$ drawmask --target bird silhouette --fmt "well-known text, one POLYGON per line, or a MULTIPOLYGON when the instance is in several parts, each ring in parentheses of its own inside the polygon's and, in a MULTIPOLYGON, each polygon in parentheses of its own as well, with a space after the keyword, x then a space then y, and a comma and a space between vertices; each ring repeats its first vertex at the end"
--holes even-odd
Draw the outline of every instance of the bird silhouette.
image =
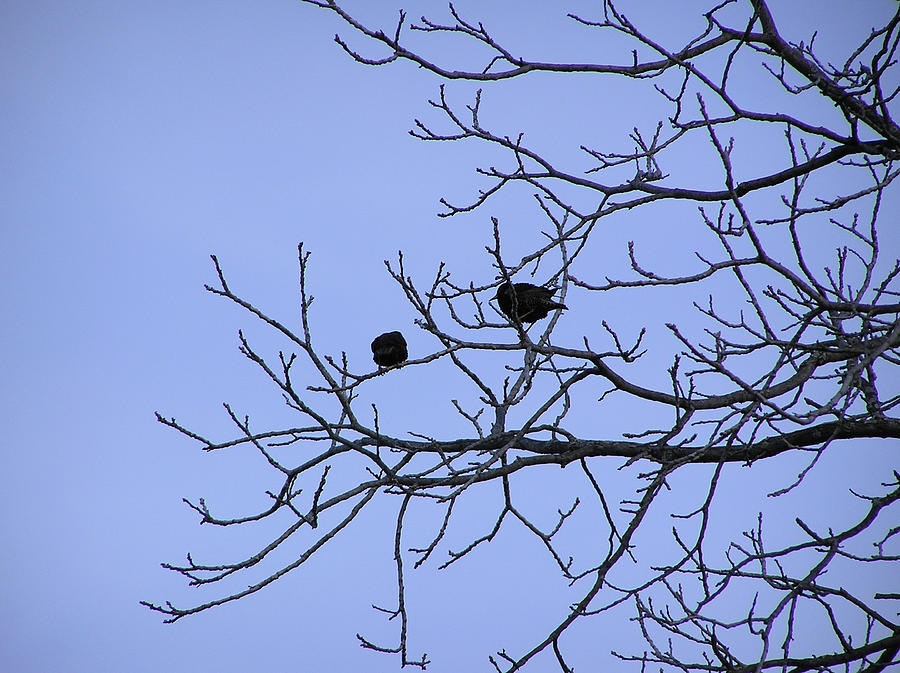
POLYGON ((512 284, 505 282, 498 287, 495 297, 502 312, 510 319, 514 319, 513 310, 513 299, 515 295, 516 317, 522 323, 532 323, 547 316, 550 311, 557 308, 566 309, 565 305, 552 299, 552 295, 555 290, 527 283, 518 283, 512 284))
POLYGON ((381 334, 375 338, 371 344, 371 348, 373 353, 373 360, 377 365, 386 367, 399 364, 406 360, 408 356, 407 344, 402 334, 398 331, 394 331, 381 334))

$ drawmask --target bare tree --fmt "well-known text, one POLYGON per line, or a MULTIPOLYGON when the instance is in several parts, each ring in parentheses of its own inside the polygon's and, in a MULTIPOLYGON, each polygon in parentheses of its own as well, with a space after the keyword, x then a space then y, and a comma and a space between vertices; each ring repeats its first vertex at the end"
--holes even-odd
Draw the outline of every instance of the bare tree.
MULTIPOLYGON (((608 0, 589 15, 568 15, 573 25, 602 39, 626 39, 633 47, 626 62, 572 63, 528 60, 451 5, 445 23, 424 17, 410 24, 404 11, 388 32, 365 25, 335 0, 303 0, 337 15, 361 47, 338 35, 336 41, 356 62, 380 66, 407 60, 443 79, 483 83, 467 104, 457 105, 442 84, 433 104, 443 122, 416 121, 412 134, 425 141, 476 141, 503 151, 507 166, 478 168, 484 187, 466 204, 443 201, 445 217, 478 211, 489 224, 486 262, 494 269, 483 284, 457 283, 444 263, 426 283, 407 274, 402 253, 386 267, 435 344, 433 352, 378 370, 314 347, 308 252, 299 247, 302 326, 295 332, 238 294, 213 256, 219 284, 207 290, 240 306, 279 334, 287 345, 275 362, 262 356, 241 333, 240 351, 264 372, 299 419, 297 426, 258 431, 227 407, 238 434, 228 442, 213 441, 160 414, 158 420, 215 451, 252 444, 278 480, 268 508, 232 518, 217 518, 205 501, 187 502, 208 525, 241 527, 289 513, 291 520, 269 543, 237 563, 165 565, 200 586, 250 572, 289 542, 303 546, 290 561, 243 589, 192 607, 145 603, 173 621, 252 594, 305 563, 377 498, 397 500, 394 536, 398 602, 382 611, 400 625, 391 646, 358 636, 363 647, 399 655, 400 664, 427 667, 427 655, 411 654, 405 577, 428 561, 444 569, 489 544, 503 527, 521 527, 532 534, 578 594, 569 609, 542 617, 545 634, 522 652, 497 651, 488 658, 497 671, 518 671, 542 653, 567 673, 570 627, 626 610, 645 643, 643 651, 606 650, 638 669, 697 671, 843 670, 873 673, 897 665, 900 634, 896 572, 897 550, 900 473, 874 474, 870 492, 847 494, 862 506, 819 527, 798 517, 771 543, 762 513, 751 528, 724 541, 708 532, 728 496, 721 483, 787 453, 802 459, 802 468, 770 491, 775 499, 801 494, 824 455, 855 439, 862 454, 872 445, 861 438, 899 438, 900 328, 896 252, 881 251, 878 226, 899 169, 900 129, 890 114, 897 96, 900 11, 894 2, 880 4, 885 16, 845 54, 817 53, 814 32, 790 42, 765 0, 724 0, 702 15, 704 28, 694 38, 674 46, 644 31, 608 0), (668 111, 653 129, 633 129, 626 151, 582 146, 589 170, 564 170, 520 136, 493 131, 479 120, 493 82, 536 74, 625 79, 632 87, 655 90, 668 111), (471 385, 471 399, 451 402, 473 430, 471 437, 395 436, 379 426, 378 408, 358 405, 358 395, 375 377, 396 376, 399 368, 434 366, 448 360, 471 385), (676 275, 641 264, 637 245, 621 251, 631 268, 623 279, 599 275, 590 257, 604 238, 602 226, 619 215, 651 209, 656 202, 691 205, 678 226, 697 254, 676 275), (595 298, 624 293, 636 304, 673 289, 694 301, 694 317, 626 335, 612 316, 598 325, 585 320, 581 339, 562 338, 557 326, 595 298), (522 187, 544 220, 544 241, 516 261, 503 251, 505 224, 488 210, 492 197, 522 187), (556 513, 553 525, 540 526, 529 513, 531 494, 514 488, 519 475, 546 465, 568 466, 581 485, 579 496, 544 504, 556 513), (528 326, 499 312, 494 294, 501 284, 535 278, 571 308, 528 326), (484 488, 502 492, 502 505, 462 548, 447 547, 456 505, 484 488), (462 70, 428 55, 428 39, 437 33, 458 40, 458 52, 485 58, 480 69, 462 70), (561 538, 577 516, 589 517, 605 542, 571 556, 561 538), (577 418, 577 409, 605 410, 614 398, 629 405, 623 433, 577 418), (736 148, 747 136, 768 138, 782 149, 750 167, 741 166, 736 148), (672 480, 690 473, 691 503, 675 512, 664 495, 672 480), (684 158, 704 151, 716 161, 703 188, 684 158), (631 474, 631 495, 610 498, 602 474, 631 474), (768 94, 741 86, 739 72, 750 67, 766 70, 768 94), (422 508, 442 513, 432 530, 406 523, 422 508), (669 363, 654 375, 640 365, 651 355, 669 363), (481 351, 507 365, 500 381, 481 351), (660 512, 671 524, 646 533, 660 512), (870 576, 862 589, 840 578, 870 576)), ((763 502, 742 505, 763 512, 763 502)))

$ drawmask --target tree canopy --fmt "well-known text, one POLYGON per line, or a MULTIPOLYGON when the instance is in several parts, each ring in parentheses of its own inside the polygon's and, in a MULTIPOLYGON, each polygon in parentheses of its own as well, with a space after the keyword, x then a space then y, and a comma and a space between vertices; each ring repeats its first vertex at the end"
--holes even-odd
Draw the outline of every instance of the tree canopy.
POLYGON ((417 319, 396 329, 426 333, 433 347, 382 369, 315 341, 316 323, 328 318, 309 291, 316 273, 309 251, 299 245, 300 325, 267 313, 229 285, 224 267, 214 255, 217 284, 206 287, 273 330, 285 345, 275 356, 265 355, 241 332, 239 349, 267 377, 297 418, 295 426, 258 429, 226 405, 236 436, 220 442, 159 413, 158 419, 213 452, 252 446, 273 471, 269 507, 223 518, 205 500, 187 502, 205 524, 237 528, 277 520, 278 532, 237 562, 163 564, 196 585, 215 585, 240 576, 243 586, 195 606, 146 603, 172 622, 254 593, 301 566, 336 535, 353 535, 351 523, 374 501, 392 501, 396 601, 379 609, 398 626, 389 644, 358 633, 362 647, 396 655, 400 665, 428 667, 427 644, 410 637, 410 625, 429 604, 407 590, 409 573, 449 568, 477 556, 511 527, 526 532, 537 544, 508 554, 545 554, 565 583, 560 610, 527 617, 539 635, 523 648, 484 653, 497 672, 528 669, 542 657, 566 673, 599 662, 579 644, 602 632, 604 665, 681 671, 882 670, 895 663, 900 644, 896 574, 900 473, 873 469, 864 493, 837 488, 823 495, 816 477, 826 456, 852 445, 860 460, 900 434, 900 311, 894 183, 900 151, 900 128, 891 117, 898 91, 899 7, 886 1, 872 5, 872 29, 848 39, 849 49, 818 48, 815 16, 804 36, 783 31, 776 2, 727 0, 696 13, 694 34, 684 39, 646 30, 621 3, 606 2, 567 17, 573 29, 598 46, 595 61, 547 60, 539 41, 512 38, 451 4, 442 19, 399 14, 391 27, 377 27, 340 1, 302 0, 336 15, 339 45, 360 64, 391 68, 409 63, 439 79, 429 118, 416 119, 410 134, 440 147, 474 142, 490 163, 479 166, 474 194, 441 198, 433 249, 401 251, 385 268, 417 319), (548 78, 570 78, 572 89, 594 92, 597 124, 604 125, 604 104, 621 109, 656 101, 634 117, 656 119, 619 136, 589 128, 573 153, 542 144, 540 130, 507 128, 497 87, 517 79, 536 97, 548 78), (379 403, 366 403, 369 385, 420 367, 465 382, 469 397, 446 399, 470 431, 454 434, 379 417, 379 403), (472 267, 458 270, 441 260, 440 249, 454 238, 453 218, 479 223, 485 243, 472 267), (644 647, 630 650, 608 634, 633 629, 644 647), (547 465, 564 468, 563 487, 543 488, 547 465), (428 279, 408 271, 410 257, 435 266, 428 279), (498 288, 524 281, 537 288, 508 298, 498 288), (728 525, 735 509, 752 515, 752 526, 728 525), (458 516, 472 499, 482 519, 458 516), (811 504, 813 519, 793 508, 811 504), (288 547, 291 561, 272 563, 288 547))

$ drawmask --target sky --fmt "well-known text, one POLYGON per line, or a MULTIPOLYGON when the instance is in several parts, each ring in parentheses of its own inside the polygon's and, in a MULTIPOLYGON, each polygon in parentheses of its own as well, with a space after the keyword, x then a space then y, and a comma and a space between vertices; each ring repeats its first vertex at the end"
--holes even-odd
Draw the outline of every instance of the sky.
MULTIPOLYGON (((298 324, 297 244, 312 252, 309 281, 317 303, 316 339, 328 353, 346 351, 358 370, 369 368, 369 340, 385 330, 404 329, 413 354, 434 349, 382 263, 404 249, 407 269, 425 284, 443 260, 461 281, 491 282, 489 215, 501 215, 511 260, 540 238, 526 226, 538 216, 532 200, 516 192, 473 214, 442 220, 440 198, 465 203, 481 184, 473 168, 496 160, 490 151, 472 144, 422 143, 407 134, 416 119, 443 123, 426 101, 437 94, 438 80, 406 63, 377 69, 356 64, 333 42, 334 33, 350 34, 330 13, 293 1, 0 1, 0 245, 5 261, 0 267, 0 406, 3 412, 0 547, 0 669, 13 671, 104 671, 396 670, 397 661, 359 648, 355 632, 390 642, 395 632, 369 605, 394 601, 391 524, 396 503, 374 506, 351 535, 334 540, 324 554, 260 594, 167 626, 138 601, 193 603, 198 595, 159 563, 182 561, 188 551, 208 562, 231 560, 252 546, 249 533, 203 529, 181 499, 203 497, 228 512, 259 505, 266 482, 249 455, 204 454, 198 446, 155 422, 156 410, 222 440, 232 432, 221 404, 227 401, 262 425, 287 418, 280 397, 237 351, 239 327, 264 349, 277 350, 278 342, 236 308, 202 289, 216 280, 209 254, 217 255, 234 290, 290 324, 298 324)), ((408 581, 417 598, 412 648, 429 652, 436 670, 487 670, 486 654, 531 643, 543 624, 534 615, 566 605, 565 585, 544 556, 516 551, 534 543, 511 531, 503 542, 443 574, 426 567, 408 581)), ((626 136, 635 124, 651 131, 656 122, 641 96, 611 80, 598 87, 535 77, 487 87, 483 120, 511 132, 527 128, 529 140, 583 170, 589 166, 577 145, 610 143, 629 151, 626 136)), ((446 371, 408 368, 402 385, 383 376, 368 390, 392 431, 411 428, 445 437, 469 432, 447 402, 463 385, 446 371)), ((541 4, 503 0, 476 15, 535 56, 588 60, 615 52, 616 45, 571 38, 571 25, 541 4)), ((676 246, 692 244, 664 228, 682 215, 673 209, 646 226, 627 215, 597 255, 599 269, 625 270, 624 243, 638 236, 646 260, 677 264, 676 246)), ((559 326, 564 339, 597 330, 603 315, 620 315, 627 330, 680 311, 664 297, 638 314, 630 297, 618 297, 559 326)), ((873 442, 864 461, 838 450, 816 472, 821 484, 871 488, 890 458, 873 442)), ((671 3, 649 2, 631 10, 649 29, 687 35, 697 26, 671 3)), ((821 44, 839 44, 845 31, 883 15, 885 3, 869 0, 852 17, 822 10, 821 44)), ((362 17, 389 29, 397 13, 393 3, 357 3, 362 17)), ((810 3, 792 3, 780 17, 804 39, 810 3)), ((575 657, 586 662, 610 645, 579 631, 575 657)), ((757 481, 731 485, 751 500, 771 487, 770 473, 760 466, 757 481)), ((546 471, 522 487, 564 494, 565 479, 546 471)), ((447 18, 443 2, 406 4, 410 14, 447 18)), ((474 86, 456 82, 446 90, 460 107, 471 100, 474 86)), ((439 38, 433 52, 447 62, 470 57, 439 38)), ((897 233, 886 232, 882 244, 888 259, 899 255, 897 233)), ((459 516, 478 525, 488 495, 459 516)), ((665 353, 642 373, 651 378, 670 362, 665 353)), ((706 168, 698 162, 686 169, 700 181, 706 168)), ((750 165, 767 159, 741 146, 750 165)), ((613 408, 601 418, 617 427, 621 420, 613 408)), ((455 3, 473 14, 480 3, 455 3)))

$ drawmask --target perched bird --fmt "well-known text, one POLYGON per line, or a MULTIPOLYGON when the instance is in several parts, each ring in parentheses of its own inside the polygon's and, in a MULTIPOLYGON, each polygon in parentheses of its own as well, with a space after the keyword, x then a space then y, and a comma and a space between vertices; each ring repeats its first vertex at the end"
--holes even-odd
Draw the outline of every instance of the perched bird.
POLYGON ((399 364, 406 360, 408 356, 407 344, 402 334, 398 331, 393 331, 382 334, 374 339, 371 345, 374 361, 377 365, 386 367, 399 364))
POLYGON ((515 293, 516 316, 520 322, 532 323, 547 316, 550 311, 557 308, 566 309, 566 305, 552 300, 552 295, 555 290, 527 283, 516 283, 512 285, 507 282, 500 285, 495 296, 501 311, 509 318, 513 320, 513 297, 515 293))

